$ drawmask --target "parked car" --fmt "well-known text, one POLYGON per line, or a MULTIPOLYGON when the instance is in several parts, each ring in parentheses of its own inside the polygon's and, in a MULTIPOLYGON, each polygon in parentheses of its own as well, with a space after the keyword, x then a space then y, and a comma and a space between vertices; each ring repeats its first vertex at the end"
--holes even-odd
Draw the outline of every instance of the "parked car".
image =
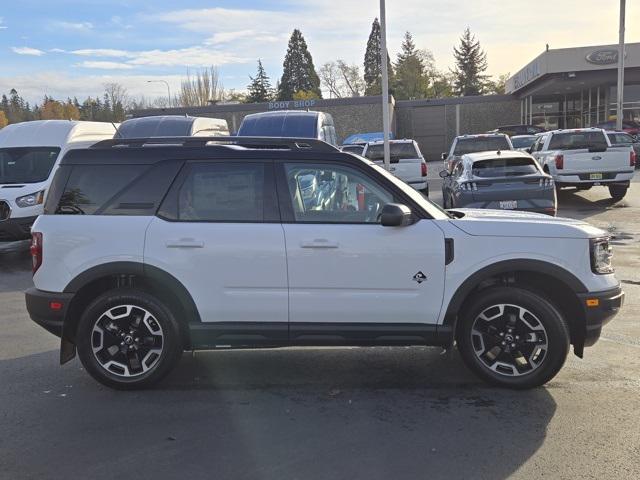
MULTIPOLYGON (((428 196, 429 192, 429 188, 427 180, 427 165, 418 145, 414 140, 407 139, 390 141, 390 170, 394 175, 407 183, 412 187, 428 196)), ((377 141, 366 143, 362 156, 380 165, 384 165, 384 141, 377 141)))
POLYGON ((224 136, 229 135, 228 125, 226 120, 206 117, 197 117, 174 115, 168 115, 164 116, 156 116, 133 118, 125 121, 118 127, 117 138, 140 138, 163 137, 202 136, 224 136))
POLYGON ((90 145, 101 140, 113 138, 117 127, 110 123, 57 120, 48 120, 18 123, 10 125, 0 130, 0 251, 8 251, 28 248, 31 226, 38 215, 42 214, 44 203, 48 195, 53 175, 61 158, 71 149, 90 145))
MULTIPOLYGON (((638 122, 630 121, 623 121, 622 126, 622 131, 634 136, 640 135, 640 125, 638 122)), ((617 122, 614 120, 609 120, 611 121, 602 122, 596 125, 596 128, 600 128, 606 130, 617 130, 617 122)))
POLYGON ((537 135, 517 135, 511 137, 511 141, 514 149, 521 151, 529 152, 531 147, 537 138, 537 135))
POLYGON ((365 148, 366 144, 349 144, 347 145, 342 145, 340 148, 341 151, 348 153, 353 153, 362 156, 365 148))
POLYGON ((537 126, 531 125, 508 125, 506 126, 501 126, 494 130, 488 133, 503 133, 510 136, 533 135, 544 132, 545 129, 537 126))
POLYGON ((557 209, 557 200, 552 178, 549 174, 544 173, 533 157, 527 153, 515 151, 499 151, 467 154, 458 162, 452 173, 444 169, 440 175, 443 179, 443 199, 445 208, 474 208, 531 211, 555 216, 557 209))
POLYGON ((333 117, 328 113, 313 111, 291 111, 277 111, 257 113, 245 116, 237 133, 237 136, 265 137, 302 138, 317 139, 322 140, 332 145, 337 145, 337 137, 333 117))
POLYGON ((509 137, 504 134, 495 133, 493 134, 487 134, 465 135, 455 137, 449 151, 442 154, 442 158, 445 162, 445 169, 452 172, 456 162, 465 154, 487 151, 496 151, 513 150, 514 148, 509 137))
POLYGON ((540 135, 531 149, 533 155, 545 171, 553 176, 556 188, 571 186, 584 190, 596 186, 607 186, 611 196, 616 202, 625 196, 633 177, 637 158, 634 150, 627 146, 618 146, 612 147, 604 130, 596 128, 557 130, 540 135))
POLYGON ((640 139, 629 134, 625 132, 607 131, 607 135, 612 146, 632 147, 636 154, 636 162, 635 169, 640 168, 640 162, 637 161, 640 155, 640 139))
POLYGON ((316 140, 230 137, 226 139, 188 138, 181 147, 175 139, 113 140, 66 154, 58 170, 44 212, 33 226, 32 256, 35 287, 25 293, 30 318, 61 338, 61 364, 71 360, 77 352, 87 372, 107 386, 124 389, 148 387, 162 378, 175 366, 184 350, 333 345, 420 345, 457 346, 466 364, 485 381, 511 388, 530 388, 549 382, 561 368, 572 344, 575 354, 582 357, 584 348, 597 342, 601 329, 621 308, 624 296, 611 265, 611 248, 605 232, 580 221, 527 213, 486 210, 457 210, 447 213, 380 166, 316 140), (301 197, 302 179, 311 175, 328 185, 326 200, 307 207, 301 197))

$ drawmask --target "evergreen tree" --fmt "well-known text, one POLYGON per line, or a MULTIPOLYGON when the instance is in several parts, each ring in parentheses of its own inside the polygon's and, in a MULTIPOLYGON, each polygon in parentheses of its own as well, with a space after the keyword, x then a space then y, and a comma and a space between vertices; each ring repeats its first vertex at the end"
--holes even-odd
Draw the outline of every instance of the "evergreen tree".
POLYGON ((416 47, 410 32, 406 32, 404 38, 402 45, 395 64, 394 89, 396 98, 401 99, 405 99, 424 98, 428 96, 429 92, 430 75, 434 69, 433 61, 433 57, 430 52, 419 50, 416 47))
POLYGON ((246 103, 261 103, 270 101, 273 97, 273 90, 269 79, 263 67, 261 60, 259 58, 258 63, 258 69, 255 77, 250 76, 251 82, 248 87, 248 95, 246 98, 246 103))
MULTIPOLYGON (((381 28, 378 18, 375 18, 373 23, 371 32, 367 44, 364 61, 364 69, 365 95, 380 95, 382 92, 381 82, 382 84, 382 66, 381 59, 382 55, 381 36, 381 28)), ((389 56, 387 55, 388 72, 390 85, 392 85, 394 73, 389 56)))
POLYGON ((279 84, 278 95, 278 100, 291 100, 295 94, 302 91, 313 94, 317 98, 322 98, 320 87, 320 80, 315 70, 312 57, 308 50, 306 42, 299 29, 295 29, 292 34, 289 41, 288 48, 283 65, 283 74, 279 84))
POLYGON ((482 49, 479 43, 471 33, 467 26, 461 38, 459 47, 454 47, 454 55, 456 66, 453 72, 455 79, 454 83, 455 91, 459 96, 480 95, 485 91, 488 76, 484 74, 487 68, 486 54, 482 49))

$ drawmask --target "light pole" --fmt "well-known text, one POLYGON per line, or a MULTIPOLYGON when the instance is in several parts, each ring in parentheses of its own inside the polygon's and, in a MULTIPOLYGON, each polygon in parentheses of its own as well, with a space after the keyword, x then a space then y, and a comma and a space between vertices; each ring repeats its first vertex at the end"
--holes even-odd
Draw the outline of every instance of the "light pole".
POLYGON ((380 0, 380 14, 381 36, 381 58, 382 80, 383 123, 384 155, 384 164, 386 169, 390 171, 390 147, 389 143, 390 133, 389 89, 388 67, 387 60, 388 56, 386 42, 386 13, 385 0, 380 0))
POLYGON ((624 83, 625 51, 625 14, 626 0, 620 0, 620 24, 619 37, 618 60, 618 73, 617 96, 616 127, 617 130, 622 130, 623 122, 624 83))
POLYGON ((165 80, 147 80, 147 83, 163 83, 166 85, 168 94, 168 98, 169 106, 171 106, 171 92, 169 83, 165 80))

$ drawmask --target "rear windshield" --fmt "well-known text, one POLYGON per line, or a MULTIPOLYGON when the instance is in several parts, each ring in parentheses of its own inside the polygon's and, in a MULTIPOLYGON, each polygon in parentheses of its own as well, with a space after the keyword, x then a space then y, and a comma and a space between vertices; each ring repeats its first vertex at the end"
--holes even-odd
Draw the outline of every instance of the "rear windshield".
POLYGON ((15 184, 36 183, 45 181, 49 176, 57 158, 60 152, 60 148, 40 147, 35 148, 14 148, 0 149, 0 184, 15 184))
POLYGON ((603 132, 598 131, 596 132, 570 132, 554 134, 549 145, 549 150, 565 150, 588 149, 606 149, 608 145, 607 144, 606 138, 603 132))
POLYGON ((528 148, 532 146, 536 139, 535 135, 530 137, 512 138, 511 137, 512 144, 514 148, 528 148))
POLYGON ((318 124, 318 120, 317 116, 309 115, 269 115, 244 118, 242 123, 238 132, 238 136, 286 137, 291 138, 317 138, 318 134, 317 130, 318 124))
MULTIPOLYGON (((415 159, 420 157, 413 143, 390 143, 390 154, 392 163, 404 159, 415 159)), ((373 161, 384 161, 384 148, 383 144, 369 145, 365 157, 373 161)))
POLYGON ((497 158, 493 159, 478 161, 474 162, 472 168, 472 174, 477 177, 486 178, 517 176, 527 175, 539 173, 535 160, 527 158, 497 158))
POLYGON ((486 151, 510 150, 511 148, 506 137, 502 136, 498 137, 480 137, 464 138, 458 139, 454 151, 454 155, 460 156, 465 154, 486 151))

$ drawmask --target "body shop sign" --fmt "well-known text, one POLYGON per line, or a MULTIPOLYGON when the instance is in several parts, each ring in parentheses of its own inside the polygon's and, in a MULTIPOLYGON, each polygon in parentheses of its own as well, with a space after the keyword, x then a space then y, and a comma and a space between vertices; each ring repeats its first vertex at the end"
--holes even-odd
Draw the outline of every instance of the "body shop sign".
POLYGON ((618 51, 611 49, 604 49, 591 52, 585 57, 587 62, 597 65, 603 65, 618 64, 618 51))
POLYGON ((308 108, 313 107, 317 104, 315 99, 311 99, 309 100, 285 101, 269 102, 268 109, 271 110, 282 110, 304 108, 308 108))

